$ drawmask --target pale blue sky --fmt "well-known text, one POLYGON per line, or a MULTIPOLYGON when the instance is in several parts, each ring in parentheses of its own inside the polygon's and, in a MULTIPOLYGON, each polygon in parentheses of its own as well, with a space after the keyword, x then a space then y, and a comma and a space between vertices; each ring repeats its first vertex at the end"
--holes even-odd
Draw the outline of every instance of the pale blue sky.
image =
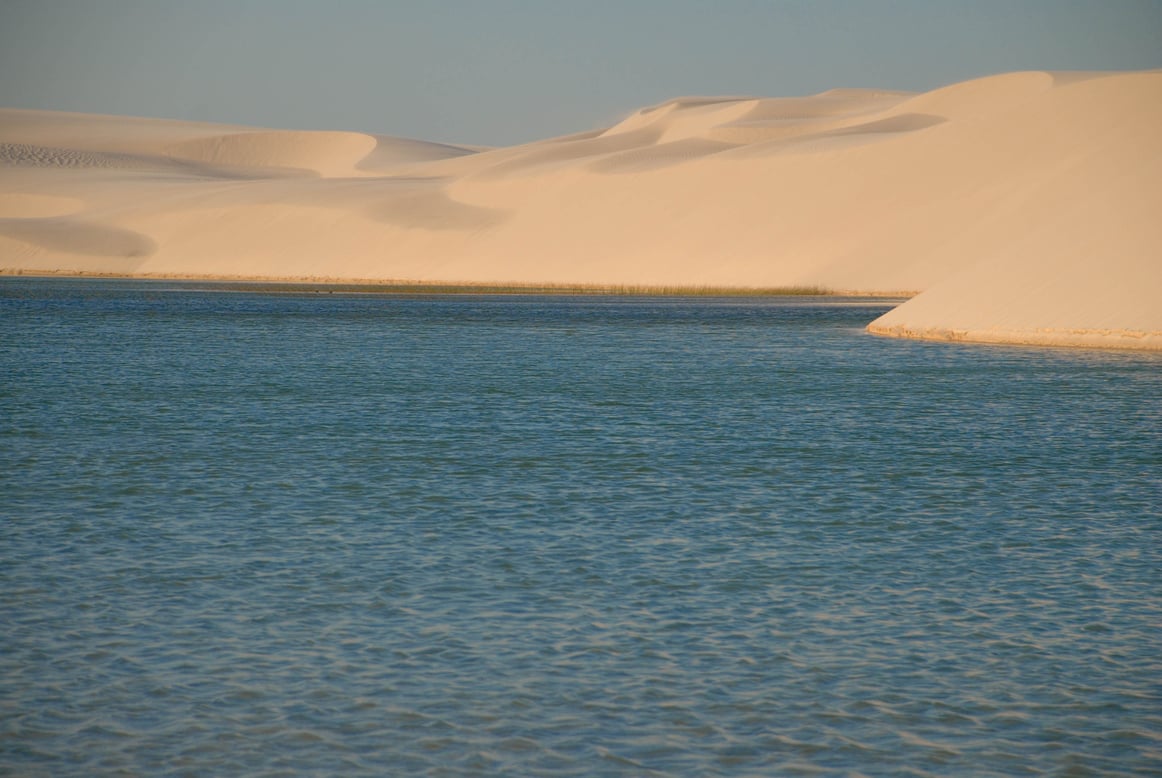
POLYGON ((301 129, 349 129, 464 143, 507 144, 604 126, 636 108, 680 95, 707 94, 799 95, 844 85, 922 90, 977 76, 1022 69, 1141 69, 1162 67, 1162 0, 479 0, 0 0, 0 105, 215 121, 301 129))

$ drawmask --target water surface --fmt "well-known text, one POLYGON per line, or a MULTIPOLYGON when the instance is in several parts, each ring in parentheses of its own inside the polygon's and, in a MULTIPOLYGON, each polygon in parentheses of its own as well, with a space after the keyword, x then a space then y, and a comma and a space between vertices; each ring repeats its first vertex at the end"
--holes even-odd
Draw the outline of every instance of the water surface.
POLYGON ((170 283, 0 279, 0 772, 23 775, 827 775, 1150 775, 1162 771, 1162 558, 1162 357, 1149 354, 938 344, 871 338, 861 328, 891 303, 800 298, 402 297, 341 294, 260 294, 170 283))

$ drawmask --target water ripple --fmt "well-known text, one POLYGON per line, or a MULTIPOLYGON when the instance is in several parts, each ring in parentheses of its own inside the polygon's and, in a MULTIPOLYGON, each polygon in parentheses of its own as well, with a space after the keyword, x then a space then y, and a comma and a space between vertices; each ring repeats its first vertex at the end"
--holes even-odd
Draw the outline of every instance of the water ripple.
POLYGON ((1035 774, 1152 775, 1162 772, 1159 543, 1162 511, 1162 363, 1156 355, 958 346, 865 338, 859 328, 886 306, 816 301, 382 297, 221 293, 173 284, 5 279, 0 286, 0 771, 23 775, 434 775, 1035 774))

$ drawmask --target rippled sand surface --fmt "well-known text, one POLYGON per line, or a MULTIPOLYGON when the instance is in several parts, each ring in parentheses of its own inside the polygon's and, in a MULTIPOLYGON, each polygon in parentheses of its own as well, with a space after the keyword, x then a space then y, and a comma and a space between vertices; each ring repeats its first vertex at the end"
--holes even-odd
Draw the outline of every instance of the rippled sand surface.
POLYGON ((1158 355, 939 344, 872 338, 861 329, 892 303, 824 300, 385 296, 225 292, 168 283, 0 279, 0 772, 21 775, 246 775, 958 774, 1155 775, 1160 768, 1162 449, 1162 359, 1158 355))

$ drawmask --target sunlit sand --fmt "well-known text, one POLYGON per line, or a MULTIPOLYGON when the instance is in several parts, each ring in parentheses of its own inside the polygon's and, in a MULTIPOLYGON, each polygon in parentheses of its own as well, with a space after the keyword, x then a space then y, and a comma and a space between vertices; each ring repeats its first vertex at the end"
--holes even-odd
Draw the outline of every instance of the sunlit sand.
POLYGON ((685 98, 642 109, 612 127, 508 148, 485 149, 350 132, 311 132, 24 110, 0 110, 0 272, 303 281, 724 289, 811 289, 888 294, 920 293, 868 327, 877 334, 971 341, 1162 349, 1162 70, 1136 73, 1012 73, 961 83, 923 94, 843 89, 797 98, 685 98))

